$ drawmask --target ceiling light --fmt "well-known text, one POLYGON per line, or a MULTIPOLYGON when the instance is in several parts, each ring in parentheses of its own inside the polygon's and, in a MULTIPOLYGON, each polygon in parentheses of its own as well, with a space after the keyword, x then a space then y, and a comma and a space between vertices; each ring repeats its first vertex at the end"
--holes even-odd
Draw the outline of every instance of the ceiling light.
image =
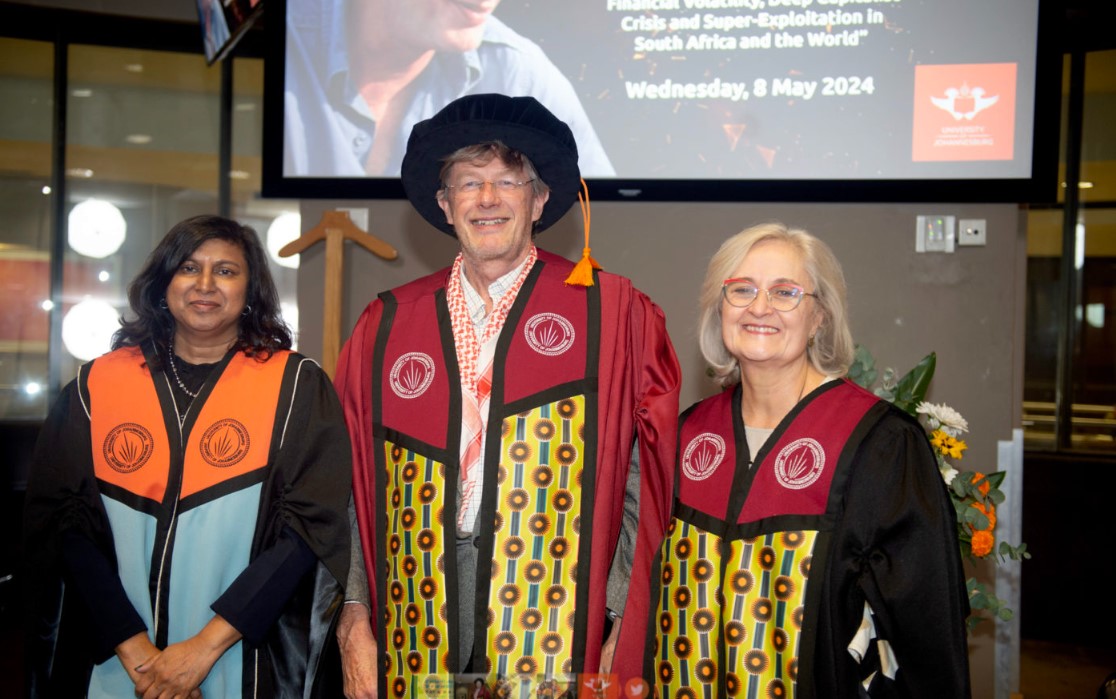
POLYGON ((86 361, 91 360, 107 352, 111 347, 111 339, 115 329, 119 327, 119 315, 113 306, 102 300, 85 299, 72 307, 65 315, 62 322, 62 336, 63 344, 69 353, 80 360, 86 361))
POLYGON ((266 245, 272 260, 283 267, 298 268, 300 255, 294 255, 287 257, 281 257, 277 254, 282 247, 301 236, 301 216, 297 213, 288 212, 280 215, 269 225, 266 235, 266 245))
POLYGON ((144 70, 144 65, 137 63, 130 64, 124 64, 124 70, 128 72, 135 73, 142 73, 144 70))
POLYGON ((87 168, 68 168, 66 171, 67 176, 77 178, 92 178, 94 174, 94 170, 87 168))
POLYGON ((93 93, 91 89, 87 88, 77 88, 72 90, 71 94, 73 97, 84 98, 91 97, 93 93))
POLYGON ((152 140, 152 136, 145 134, 130 134, 125 137, 126 142, 137 145, 144 145, 149 144, 152 140))
POLYGON ((230 170, 228 174, 229 174, 230 179, 241 180, 246 180, 250 178, 250 174, 246 171, 242 170, 230 170))
POLYGON ((125 241, 127 225, 120 210, 114 205, 106 201, 95 199, 90 199, 76 205, 70 212, 68 219, 68 241, 71 248, 77 252, 88 257, 103 258, 117 251, 125 241))

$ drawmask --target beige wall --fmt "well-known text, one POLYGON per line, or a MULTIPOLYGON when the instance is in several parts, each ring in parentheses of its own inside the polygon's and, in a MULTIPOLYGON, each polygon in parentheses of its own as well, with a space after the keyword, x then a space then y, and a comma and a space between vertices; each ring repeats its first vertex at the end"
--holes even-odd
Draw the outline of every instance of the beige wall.
MULTIPOLYGON (((931 350, 938 352, 938 372, 929 399, 950 404, 968 419, 971 429, 963 465, 971 470, 995 470, 997 440, 1008 440, 1021 415, 1026 254, 1025 215, 1016 205, 958 204, 779 204, 599 202, 592 206, 592 253, 605 269, 628 276, 663 308, 684 373, 682 408, 716 390, 706 378, 695 338, 696 299, 707 261, 724 239, 750 225, 774 219, 805 228, 826 240, 835 250, 846 272, 854 338, 875 353, 879 365, 906 371, 931 350), (988 246, 958 248, 955 253, 915 253, 915 217, 923 213, 987 219, 988 246)), ((380 291, 448 265, 456 251, 455 241, 430 227, 402 201, 339 202, 303 200, 302 211, 304 230, 316 224, 325 209, 342 206, 370 208, 370 232, 397 247, 401 257, 390 264, 352 246, 346 248, 344 331, 346 336, 365 304, 380 291)), ((302 326, 300 349, 312 356, 320 355, 324 250, 319 246, 304 255, 298 283, 302 326)), ((581 215, 577 208, 537 239, 540 246, 575 259, 582 247, 581 215)), ((993 697, 993 638, 988 628, 973 640, 974 697, 993 697)))

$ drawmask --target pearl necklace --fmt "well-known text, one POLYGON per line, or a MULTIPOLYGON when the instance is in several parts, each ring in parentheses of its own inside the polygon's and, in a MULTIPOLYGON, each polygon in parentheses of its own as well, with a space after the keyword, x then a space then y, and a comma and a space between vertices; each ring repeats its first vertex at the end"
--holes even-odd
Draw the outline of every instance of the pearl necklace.
POLYGON ((184 393, 192 399, 196 398, 200 390, 196 392, 192 392, 184 385, 179 376, 175 362, 173 348, 168 345, 168 359, 175 380, 177 384, 184 393))

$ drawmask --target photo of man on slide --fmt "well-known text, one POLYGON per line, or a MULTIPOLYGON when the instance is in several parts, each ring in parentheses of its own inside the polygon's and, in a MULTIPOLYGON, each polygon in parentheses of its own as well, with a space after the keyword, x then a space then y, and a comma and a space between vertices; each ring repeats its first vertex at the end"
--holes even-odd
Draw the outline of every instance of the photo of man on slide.
POLYGON ((466 94, 496 93, 535 97, 569 125, 578 144, 580 169, 585 177, 614 177, 614 169, 571 83, 535 43, 515 32, 492 14, 501 0, 287 0, 287 43, 284 103, 284 177, 397 177, 411 125, 430 117, 451 101, 466 94))

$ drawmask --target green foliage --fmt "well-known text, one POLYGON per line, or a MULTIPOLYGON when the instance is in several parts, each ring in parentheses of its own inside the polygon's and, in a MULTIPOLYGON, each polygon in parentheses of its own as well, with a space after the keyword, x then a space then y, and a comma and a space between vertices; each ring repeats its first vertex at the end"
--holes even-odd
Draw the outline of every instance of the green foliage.
POLYGON ((912 415, 916 415, 916 409, 919 404, 924 401, 936 368, 936 353, 931 352, 897 382, 893 404, 912 415))
POLYGON ((897 380, 895 369, 886 368, 879 386, 873 388, 879 374, 875 365, 875 359, 871 352, 861 345, 857 345, 853 363, 846 376, 853 382, 873 392, 882 399, 891 402, 911 415, 915 415, 918 404, 924 401, 936 368, 936 353, 932 352, 922 359, 914 368, 897 380))

